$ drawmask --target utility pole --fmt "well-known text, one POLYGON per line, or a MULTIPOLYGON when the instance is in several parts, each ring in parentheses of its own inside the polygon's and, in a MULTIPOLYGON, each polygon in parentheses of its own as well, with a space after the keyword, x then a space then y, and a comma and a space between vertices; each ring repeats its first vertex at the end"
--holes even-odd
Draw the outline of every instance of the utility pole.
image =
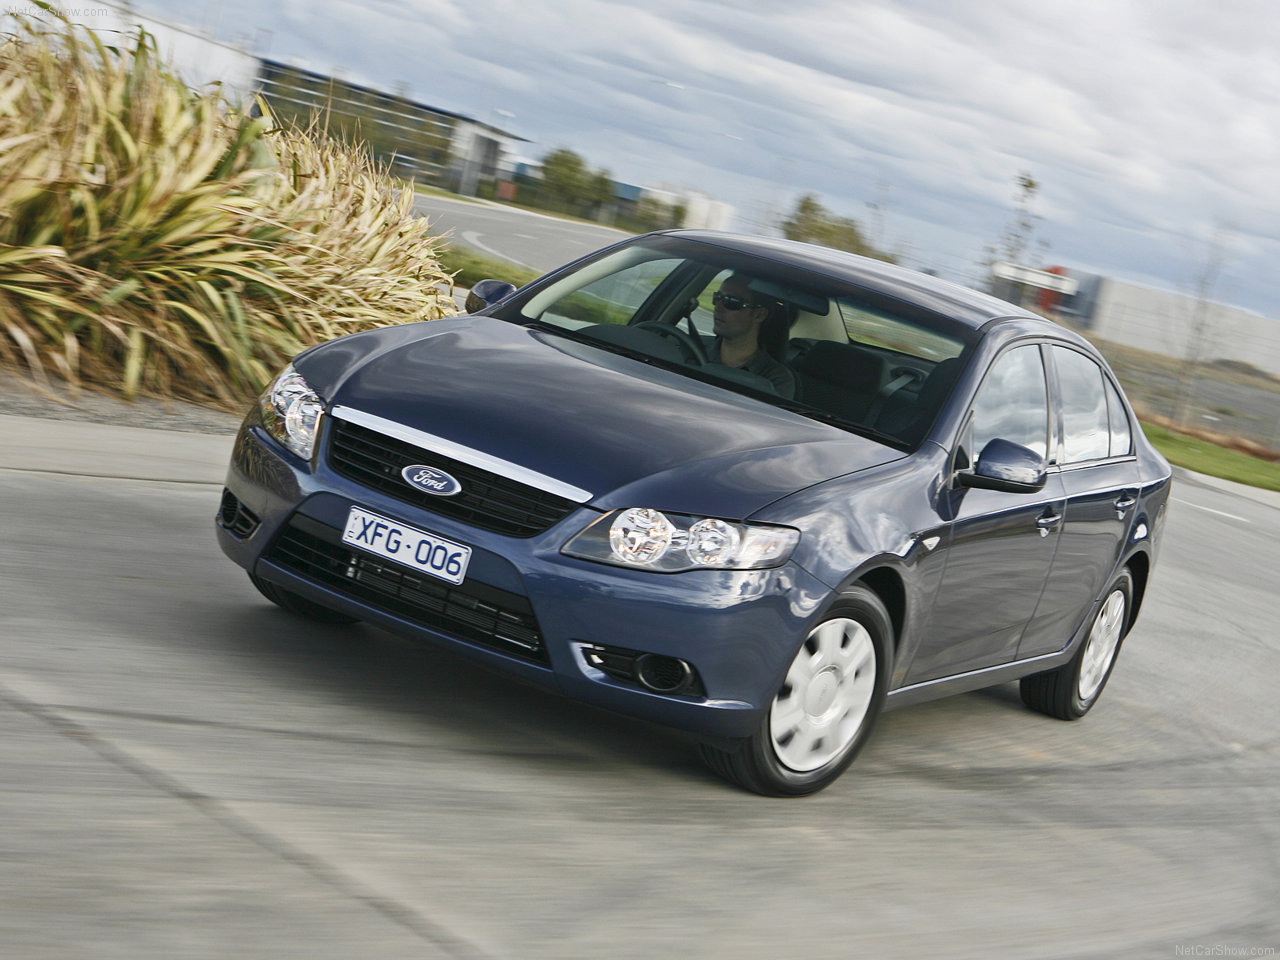
POLYGON ((1222 271, 1226 256, 1226 227, 1219 223, 1215 228, 1204 257, 1198 266, 1195 277, 1194 298, 1191 310, 1186 349, 1179 375, 1173 414, 1174 423, 1184 427, 1190 412, 1191 398, 1205 343, 1211 327, 1212 295, 1222 271))

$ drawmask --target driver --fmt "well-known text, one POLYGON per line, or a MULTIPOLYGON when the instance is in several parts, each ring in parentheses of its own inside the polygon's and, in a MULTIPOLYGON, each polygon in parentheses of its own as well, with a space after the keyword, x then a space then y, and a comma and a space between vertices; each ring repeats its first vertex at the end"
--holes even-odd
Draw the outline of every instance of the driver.
POLYGON ((794 397, 796 384, 793 372, 763 349, 760 342, 760 332, 772 309, 770 304, 761 300, 750 288, 751 277, 735 272, 724 280, 713 297, 715 339, 709 351, 709 360, 731 367, 739 368, 764 377, 769 380, 778 394, 786 399, 794 397))

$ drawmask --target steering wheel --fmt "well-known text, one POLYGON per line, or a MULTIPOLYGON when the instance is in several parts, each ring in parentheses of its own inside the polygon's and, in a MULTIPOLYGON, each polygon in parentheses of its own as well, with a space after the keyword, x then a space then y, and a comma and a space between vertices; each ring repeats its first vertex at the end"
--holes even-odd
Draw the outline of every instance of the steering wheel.
POLYGON ((677 340, 694 361, 699 365, 706 365, 709 360, 704 344, 700 339, 675 326, 658 321, 647 321, 632 325, 636 329, 645 329, 663 336, 669 336, 677 340))

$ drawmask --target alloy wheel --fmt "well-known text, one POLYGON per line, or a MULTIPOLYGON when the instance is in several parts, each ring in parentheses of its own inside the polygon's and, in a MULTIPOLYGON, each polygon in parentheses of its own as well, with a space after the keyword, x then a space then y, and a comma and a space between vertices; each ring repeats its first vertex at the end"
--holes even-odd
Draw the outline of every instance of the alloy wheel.
POLYGON ((1082 658, 1076 693, 1080 700, 1087 702, 1099 691, 1117 651, 1123 632, 1126 608, 1125 595, 1121 590, 1113 590, 1104 602, 1094 622, 1082 658))

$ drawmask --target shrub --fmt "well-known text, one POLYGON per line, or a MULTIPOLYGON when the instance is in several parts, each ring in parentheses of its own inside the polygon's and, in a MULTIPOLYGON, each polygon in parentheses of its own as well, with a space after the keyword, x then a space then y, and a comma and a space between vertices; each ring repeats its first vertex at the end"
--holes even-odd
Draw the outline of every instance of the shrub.
POLYGON ((158 59, 153 38, 140 31, 130 50, 108 46, 90 31, 68 25, 54 29, 24 18, 16 34, 0 39, 0 360, 25 363, 41 378, 51 368, 69 381, 105 385, 130 397, 142 393, 237 406, 260 390, 289 357, 310 345, 356 329, 452 315, 451 278, 441 269, 426 220, 411 215, 412 190, 400 189, 363 151, 300 129, 272 129, 269 118, 252 118, 212 93, 193 92, 158 59))

